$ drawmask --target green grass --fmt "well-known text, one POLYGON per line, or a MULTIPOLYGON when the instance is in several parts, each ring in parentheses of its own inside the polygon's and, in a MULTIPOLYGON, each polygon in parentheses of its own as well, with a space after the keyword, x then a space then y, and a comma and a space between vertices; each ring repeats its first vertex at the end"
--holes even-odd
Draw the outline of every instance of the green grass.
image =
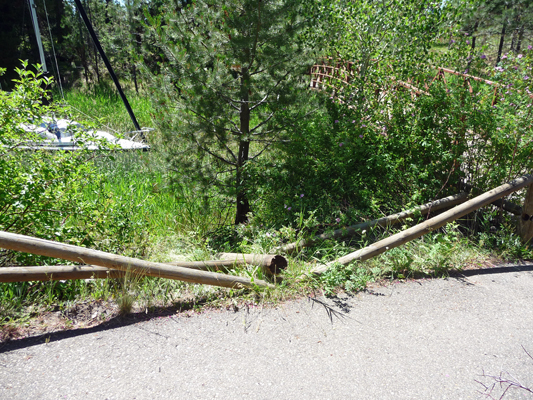
MULTIPOLYGON (((102 171, 105 176, 103 191, 109 193, 122 202, 131 213, 134 220, 145 221, 152 237, 163 237, 174 234, 186 234, 194 231, 201 235, 207 231, 216 227, 225 220, 225 213, 213 209, 214 204, 204 204, 189 188, 176 188, 169 184, 165 170, 161 166, 165 164, 157 150, 148 152, 117 152, 108 157, 104 157, 97 161, 98 168, 102 171)), ((86 190, 88 200, 98 194, 88 186, 86 190)))
MULTIPOLYGON (((129 137, 128 133, 135 130, 133 123, 121 99, 115 89, 110 82, 102 81, 101 83, 89 88, 75 89, 69 90, 64 92, 64 100, 66 104, 70 106, 73 114, 76 118, 87 120, 98 123, 102 130, 109 129, 111 133, 119 133, 129 137)), ((125 94, 137 120, 141 128, 152 128, 152 123, 150 114, 151 110, 150 102, 147 96, 142 93, 137 94, 135 91, 125 90, 125 94)), ((54 97, 59 101, 63 101, 57 92, 54 97)))

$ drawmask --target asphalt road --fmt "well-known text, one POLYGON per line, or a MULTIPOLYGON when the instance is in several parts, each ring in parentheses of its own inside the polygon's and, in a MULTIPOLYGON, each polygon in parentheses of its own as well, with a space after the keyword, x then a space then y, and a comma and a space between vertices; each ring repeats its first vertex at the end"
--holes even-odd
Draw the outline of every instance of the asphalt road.
MULTIPOLYGON (((261 399, 485 399, 483 383, 489 387, 496 381, 482 374, 500 376, 533 388, 533 361, 524 350, 533 354, 533 265, 478 271, 456 278, 401 282, 373 288, 356 296, 339 299, 316 299, 331 305, 331 309, 313 300, 307 299, 281 304, 274 308, 250 307, 236 311, 210 311, 188 317, 183 314, 137 322, 133 320, 114 327, 105 326, 53 334, 47 344, 44 337, 14 341, 0 346, 0 399, 261 399)), ((533 399, 533 394, 511 388, 504 399, 533 399)), ((498 399, 505 387, 495 386, 492 395, 498 399)))

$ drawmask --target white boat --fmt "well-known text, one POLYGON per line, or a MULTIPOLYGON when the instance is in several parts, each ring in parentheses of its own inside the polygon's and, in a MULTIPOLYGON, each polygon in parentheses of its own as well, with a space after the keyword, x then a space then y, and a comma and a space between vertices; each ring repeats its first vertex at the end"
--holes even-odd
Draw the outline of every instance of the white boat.
POLYGON ((83 149, 94 150, 141 150, 146 151, 151 148, 147 144, 133 140, 135 136, 129 139, 118 138, 111 134, 105 131, 95 130, 86 128, 78 122, 66 119, 55 119, 48 117, 44 117, 40 124, 21 124, 21 128, 28 133, 35 133, 43 140, 32 141, 20 146, 20 148, 29 149, 56 150, 68 150, 70 151, 83 149))
MULTIPOLYGON (((80 0, 74 0, 82 18, 105 64, 135 127, 134 136, 130 139, 117 138, 108 132, 103 131, 86 129, 79 123, 65 119, 55 119, 44 117, 39 125, 25 124, 21 126, 25 131, 37 133, 43 140, 25 144, 22 148, 32 149, 61 150, 78 150, 82 148, 93 150, 141 150, 146 151, 151 148, 147 144, 133 140, 138 135, 144 140, 144 133, 153 129, 140 128, 132 109, 106 56, 87 16, 80 0), (84 132, 81 134, 75 133, 84 132)), ((34 0, 28 0, 33 24, 43 71, 47 73, 47 69, 35 7, 34 0)), ((52 49, 55 55, 52 41, 52 49)), ((61 82, 60 76, 57 82, 61 82)))

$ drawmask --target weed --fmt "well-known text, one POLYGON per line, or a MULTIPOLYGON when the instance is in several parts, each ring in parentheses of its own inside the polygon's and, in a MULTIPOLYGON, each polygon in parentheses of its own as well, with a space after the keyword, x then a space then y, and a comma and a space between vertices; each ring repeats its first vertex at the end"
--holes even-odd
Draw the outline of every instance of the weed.
POLYGON ((365 289, 368 283, 374 281, 375 278, 371 271, 367 270, 364 266, 360 266, 358 262, 354 262, 347 266, 343 266, 339 264, 334 264, 321 276, 320 281, 326 295, 332 295, 340 288, 353 293, 365 289))
POLYGON ((116 300, 119 310, 120 315, 126 315, 130 313, 132 309, 135 300, 133 295, 127 292, 123 292, 118 296, 116 300))

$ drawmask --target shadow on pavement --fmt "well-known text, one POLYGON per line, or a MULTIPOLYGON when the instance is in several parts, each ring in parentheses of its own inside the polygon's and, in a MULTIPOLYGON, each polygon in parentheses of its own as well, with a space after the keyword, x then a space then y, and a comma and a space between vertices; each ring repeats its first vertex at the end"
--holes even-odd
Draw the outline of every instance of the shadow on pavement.
POLYGON ((529 272, 533 271, 533 263, 529 262, 526 264, 511 264, 503 266, 468 270, 456 271, 450 271, 450 277, 466 277, 480 275, 494 274, 516 272, 529 272))
POLYGON ((29 347, 84 335, 96 333, 127 326, 157 318, 175 315, 181 311, 187 311, 179 307, 160 307, 151 312, 145 313, 146 312, 133 313, 123 316, 119 315, 97 325, 92 327, 50 332, 21 339, 17 339, 0 343, 0 354, 2 353, 29 347))

